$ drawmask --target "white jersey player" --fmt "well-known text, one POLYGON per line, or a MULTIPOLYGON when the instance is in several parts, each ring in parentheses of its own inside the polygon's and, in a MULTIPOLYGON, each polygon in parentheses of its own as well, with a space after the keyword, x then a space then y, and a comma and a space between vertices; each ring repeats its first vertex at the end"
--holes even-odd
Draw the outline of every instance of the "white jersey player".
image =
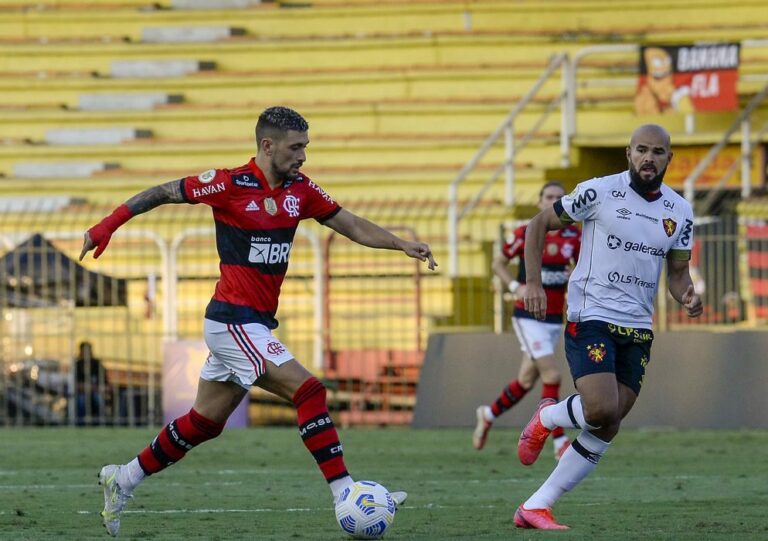
POLYGON ((693 235, 693 214, 690 204, 668 187, 650 194, 639 194, 632 188, 629 170, 619 174, 598 178, 579 184, 575 190, 556 203, 556 211, 561 219, 585 222, 582 235, 582 255, 569 280, 567 321, 576 322, 597 319, 623 326, 651 328, 653 304, 663 263, 667 258, 687 261, 690 257, 693 235))
POLYGON ((626 151, 629 171, 584 182, 552 207, 539 213, 528 225, 525 251, 526 273, 529 278, 524 296, 525 308, 541 320, 546 315, 546 298, 541 284, 531 278, 540 276, 542 248, 547 231, 560 228, 575 221, 583 222, 581 256, 569 280, 565 337, 566 358, 578 393, 558 403, 551 399, 543 399, 518 441, 518 457, 527 466, 536 460, 549 434, 557 427, 581 429, 580 433, 563 454, 556 468, 540 488, 516 510, 514 521, 518 528, 567 529, 552 517, 551 506, 566 492, 572 489, 592 471, 618 432, 621 421, 631 410, 640 391, 651 356, 653 300, 656 293, 663 261, 667 262, 667 281, 669 292, 695 318, 702 313, 701 299, 695 292, 689 270, 689 262, 693 237, 693 215, 690 205, 662 182, 672 154, 669 134, 659 125, 644 125, 634 131, 626 151))

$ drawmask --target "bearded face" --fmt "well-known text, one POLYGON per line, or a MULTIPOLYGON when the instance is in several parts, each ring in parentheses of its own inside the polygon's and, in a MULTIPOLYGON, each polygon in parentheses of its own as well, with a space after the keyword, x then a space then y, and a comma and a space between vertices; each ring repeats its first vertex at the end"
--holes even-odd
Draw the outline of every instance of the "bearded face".
POLYGON ((629 146, 625 149, 628 162, 628 167, 632 185, 639 193, 651 193, 659 190, 668 166, 672 156, 670 149, 669 136, 663 129, 653 125, 647 125, 635 131, 629 146))
POLYGON ((640 193, 652 193, 659 190, 667 169, 666 165, 661 171, 658 171, 654 165, 650 164, 643 165, 640 170, 636 169, 633 163, 629 160, 629 172, 632 186, 640 193))

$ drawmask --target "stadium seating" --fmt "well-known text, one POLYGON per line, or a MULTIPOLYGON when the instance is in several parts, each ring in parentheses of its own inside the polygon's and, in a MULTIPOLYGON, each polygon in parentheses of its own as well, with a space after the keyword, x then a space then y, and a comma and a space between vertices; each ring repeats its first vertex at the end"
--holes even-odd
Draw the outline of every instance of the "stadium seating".
MULTIPOLYGON (((758 0, 718 3, 623 0, 611 3, 590 0, 538 2, 431 0, 380 2, 372 0, 328 0, 258 3, 243 0, 208 2, 129 0, 89 3, 78 0, 7 0, 0 9, 0 195, 9 196, 45 195, 86 199, 92 207, 68 217, 67 228, 83 230, 95 215, 145 187, 217 166, 238 166, 256 151, 251 131, 261 109, 277 103, 295 107, 309 119, 312 139, 306 171, 344 205, 388 225, 411 225, 432 245, 444 271, 424 279, 424 313, 416 325, 426 333, 437 326, 487 326, 482 317, 456 317, 456 307, 476 306, 479 311, 489 303, 488 259, 501 222, 530 212, 542 182, 560 170, 560 119, 556 114, 537 124, 548 103, 562 91, 559 76, 548 80, 532 104, 515 121, 518 137, 535 127, 531 143, 516 157, 515 209, 505 209, 500 180, 483 195, 479 211, 469 215, 460 231, 463 282, 447 276, 446 222, 447 186, 514 105, 532 88, 554 53, 574 54, 593 44, 661 43, 762 38, 768 15, 758 0)), ((337 399, 349 408, 347 422, 406 420, 415 380, 413 370, 388 367, 379 362, 396 352, 409 351, 409 366, 418 366, 419 348, 398 335, 394 344, 381 343, 386 333, 372 324, 371 342, 361 342, 352 330, 333 329, 328 377, 337 380, 337 399), (392 403, 383 390, 394 378, 409 392, 392 403), (367 368, 359 378, 351 371, 356 362, 367 368)), ((637 120, 632 109, 637 58, 633 51, 586 58, 580 65, 575 163, 582 147, 620 147, 637 120)), ((342 281, 341 294, 358 294, 334 315, 343 320, 360 319, 360 304, 381 320, 393 320, 394 301, 376 305, 377 295, 351 280, 342 281)), ((743 49, 739 90, 743 101, 762 87, 768 68, 766 48, 743 49)), ((496 145, 459 191, 461 201, 471 200, 504 158, 503 142, 496 145)), ((169 227, 166 214, 142 218, 142 228, 161 228, 169 238, 184 226, 211 225, 207 213, 197 212, 169 227)), ((714 143, 731 120, 730 114, 698 118, 697 143, 714 143)), ((185 284, 182 312, 196 313, 210 291, 210 279, 200 291, 185 284)), ((297 306, 286 305, 283 316, 311 328, 310 318, 297 306)), ((663 119, 684 143, 682 116, 663 119)), ((0 218, 0 231, 20 228, 13 213, 0 218)), ((300 294, 305 284, 287 282, 285 295, 300 294)), ((768 107, 762 106, 757 119, 768 120, 768 107)), ((296 253, 299 265, 309 265, 309 258, 296 253)), ((215 262, 215 254, 206 252, 205 263, 215 262)))

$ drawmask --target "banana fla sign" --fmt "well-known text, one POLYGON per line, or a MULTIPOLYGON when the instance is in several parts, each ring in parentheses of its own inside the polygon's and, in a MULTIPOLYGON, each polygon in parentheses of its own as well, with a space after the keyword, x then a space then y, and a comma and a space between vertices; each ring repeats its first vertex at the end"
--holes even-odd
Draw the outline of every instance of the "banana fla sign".
POLYGON ((686 114, 696 112, 735 110, 738 106, 736 87, 740 54, 740 45, 731 43, 682 46, 664 46, 642 47, 640 51, 640 74, 635 100, 635 110, 638 115, 647 115, 677 112, 686 114))

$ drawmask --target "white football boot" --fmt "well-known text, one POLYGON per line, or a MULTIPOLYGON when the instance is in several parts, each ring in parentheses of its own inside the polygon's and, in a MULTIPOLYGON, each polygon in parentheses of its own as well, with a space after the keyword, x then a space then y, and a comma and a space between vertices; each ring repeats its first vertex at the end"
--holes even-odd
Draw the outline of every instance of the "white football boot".
POLYGON ((126 504, 132 495, 123 491, 117 482, 117 475, 121 466, 117 465, 107 465, 102 468, 99 474, 99 484, 103 487, 104 495, 104 508, 101 514, 105 528, 109 534, 113 537, 117 536, 120 526, 120 518, 126 504))

